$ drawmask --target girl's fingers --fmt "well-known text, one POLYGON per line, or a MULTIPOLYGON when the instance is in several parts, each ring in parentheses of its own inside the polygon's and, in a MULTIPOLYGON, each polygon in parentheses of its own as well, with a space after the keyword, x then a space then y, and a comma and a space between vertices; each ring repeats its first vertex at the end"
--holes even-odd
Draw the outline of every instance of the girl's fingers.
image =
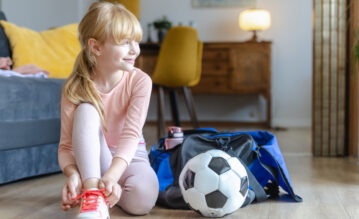
POLYGON ((67 197, 68 201, 70 202, 72 199, 70 192, 69 194, 68 192, 67 197))
POLYGON ((66 211, 71 207, 68 205, 62 204, 61 207, 62 210, 66 211))
POLYGON ((62 201, 63 203, 67 203, 68 201, 67 195, 68 195, 67 187, 66 184, 62 190, 62 201))
POLYGON ((80 202, 76 201, 75 202, 71 204, 71 208, 73 208, 79 205, 79 203, 80 202))
POLYGON ((108 196, 111 196, 112 192, 112 187, 113 187, 110 183, 106 185, 106 194, 104 195, 108 196))
POLYGON ((120 186, 116 185, 114 185, 113 188, 115 200, 116 202, 120 197, 120 186))
POLYGON ((75 190, 75 186, 72 185, 74 184, 69 184, 69 188, 71 195, 71 199, 70 200, 76 197, 76 195, 77 195, 75 190))
POLYGON ((99 188, 101 189, 105 189, 105 186, 102 180, 100 180, 99 183, 99 188))
POLYGON ((112 193, 107 199, 107 200, 110 204, 110 207, 112 207, 119 201, 121 192, 121 187, 119 186, 114 185, 112 189, 112 193))
POLYGON ((62 191, 62 203, 65 205, 73 204, 74 200, 73 201, 71 195, 68 191, 68 190, 67 186, 65 186, 62 191))
POLYGON ((117 202, 115 198, 112 198, 107 201, 109 204, 110 208, 112 208, 117 202))

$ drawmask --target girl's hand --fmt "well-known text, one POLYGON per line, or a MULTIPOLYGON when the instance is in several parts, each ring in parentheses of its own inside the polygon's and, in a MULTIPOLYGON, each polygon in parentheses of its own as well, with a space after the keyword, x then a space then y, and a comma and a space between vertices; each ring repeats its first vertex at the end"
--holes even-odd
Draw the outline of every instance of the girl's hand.
POLYGON ((12 65, 12 62, 10 58, 8 57, 0 57, 0 69, 9 70, 10 70, 10 66, 12 65))
POLYGON ((101 189, 105 189, 105 193, 107 204, 108 202, 111 209, 119 200, 121 196, 122 190, 121 186, 119 185, 117 181, 110 177, 107 177, 105 174, 100 180, 99 184, 99 188, 101 189))
POLYGON ((80 200, 73 200, 73 198, 74 198, 80 194, 81 194, 82 184, 80 175, 78 173, 74 173, 68 177, 66 182, 62 190, 62 202, 61 206, 62 210, 66 211, 71 208, 78 206, 80 204, 80 200))

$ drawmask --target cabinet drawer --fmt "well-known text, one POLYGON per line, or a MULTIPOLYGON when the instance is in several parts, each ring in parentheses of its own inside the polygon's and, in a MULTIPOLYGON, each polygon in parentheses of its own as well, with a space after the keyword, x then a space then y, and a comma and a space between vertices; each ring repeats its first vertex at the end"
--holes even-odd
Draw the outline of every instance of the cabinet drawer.
POLYGON ((236 51, 236 55, 237 59, 236 67, 237 71, 235 75, 234 73, 231 81, 232 81, 232 88, 239 87, 258 87, 258 89, 262 87, 267 87, 268 84, 270 84, 270 56, 269 51, 265 51, 264 49, 260 48, 244 48, 241 50, 236 51))
POLYGON ((194 92, 199 93, 217 93, 226 90, 228 90, 228 78, 226 77, 211 76, 207 76, 205 77, 201 77, 201 79, 198 85, 192 88, 194 92))
POLYGON ((229 73, 229 68, 230 70, 229 63, 230 62, 226 61, 217 60, 215 61, 203 60, 202 65, 202 73, 203 75, 222 76, 227 76, 229 73))
POLYGON ((203 52, 203 60, 208 60, 212 61, 219 60, 228 60, 229 58, 229 49, 204 49, 203 52))

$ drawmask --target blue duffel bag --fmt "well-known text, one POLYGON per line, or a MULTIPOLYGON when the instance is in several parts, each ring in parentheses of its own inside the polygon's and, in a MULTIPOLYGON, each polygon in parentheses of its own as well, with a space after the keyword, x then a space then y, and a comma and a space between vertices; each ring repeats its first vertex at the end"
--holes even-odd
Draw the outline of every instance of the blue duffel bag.
POLYGON ((149 156, 151 165, 156 173, 160 184, 160 191, 158 199, 158 204, 169 208, 187 209, 188 207, 182 197, 178 182, 179 176, 184 166, 188 160, 200 153, 213 149, 220 149, 239 159, 246 169, 249 177, 249 192, 246 200, 244 206, 255 201, 260 202, 271 198, 275 198, 279 196, 279 186, 286 192, 289 199, 300 203, 303 199, 294 193, 292 184, 290 180, 289 174, 275 136, 269 132, 263 131, 220 132, 212 128, 206 128, 204 129, 185 130, 183 143, 167 151, 164 144, 167 137, 160 139, 158 143, 151 148, 149 156))

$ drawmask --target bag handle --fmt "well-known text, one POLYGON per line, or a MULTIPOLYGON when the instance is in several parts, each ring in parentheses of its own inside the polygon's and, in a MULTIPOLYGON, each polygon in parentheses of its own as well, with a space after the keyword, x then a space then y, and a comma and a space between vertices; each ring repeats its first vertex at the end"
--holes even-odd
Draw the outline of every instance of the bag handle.
POLYGON ((185 130, 183 131, 184 135, 200 134, 213 134, 218 133, 218 130, 217 130, 213 128, 196 128, 198 129, 193 129, 185 130))

